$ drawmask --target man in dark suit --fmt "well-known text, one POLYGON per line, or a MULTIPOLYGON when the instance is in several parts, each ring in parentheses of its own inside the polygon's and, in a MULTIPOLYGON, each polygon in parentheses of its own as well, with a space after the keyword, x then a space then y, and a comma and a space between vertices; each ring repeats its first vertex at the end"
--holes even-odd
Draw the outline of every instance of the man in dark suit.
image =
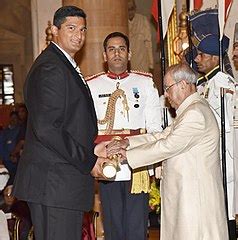
POLYGON ((83 10, 73 6, 65 6, 57 10, 54 16, 52 29, 53 41, 40 55, 34 63, 27 77, 24 88, 24 96, 29 115, 24 149, 19 163, 14 185, 13 194, 19 199, 27 201, 30 209, 36 240, 72 240, 81 239, 82 216, 84 211, 88 211, 92 208, 94 192, 94 177, 102 177, 101 165, 106 159, 97 157, 94 153, 94 139, 97 134, 97 122, 92 98, 89 90, 73 58, 77 51, 81 49, 85 41, 86 29, 86 16, 83 10))

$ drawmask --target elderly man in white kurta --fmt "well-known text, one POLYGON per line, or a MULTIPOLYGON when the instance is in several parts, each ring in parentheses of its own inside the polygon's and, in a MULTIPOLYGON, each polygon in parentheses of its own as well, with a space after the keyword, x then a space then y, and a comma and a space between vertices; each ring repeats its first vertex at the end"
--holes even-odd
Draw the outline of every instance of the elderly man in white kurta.
MULTIPOLYGON (((197 55, 195 61, 199 72, 204 74, 197 82, 197 92, 205 99, 206 99, 215 116, 221 130, 221 99, 220 94, 221 88, 226 89, 224 96, 224 103, 225 129, 226 135, 225 133, 226 171, 227 184, 228 206, 229 227, 230 239, 236 239, 235 208, 237 204, 238 200, 235 194, 235 189, 237 192, 237 188, 235 184, 237 177, 237 171, 235 167, 236 164, 234 156, 234 147, 236 148, 234 137, 235 128, 234 119, 235 97, 236 99, 234 79, 226 73, 222 72, 219 66, 220 58, 219 36, 209 34, 201 40, 197 47, 197 55)), ((222 54, 224 55, 229 45, 229 40, 225 35, 221 41, 222 47, 222 54)), ((220 152, 222 150, 220 146, 220 152)))
POLYGON ((165 78, 165 96, 176 110, 177 115, 172 124, 161 133, 155 134, 148 134, 130 137, 120 142, 114 142, 109 145, 108 155, 119 151, 125 159, 126 157, 129 164, 133 169, 162 161, 161 200, 161 240, 227 240, 228 236, 221 171, 219 153, 219 131, 216 119, 208 105, 206 100, 202 99, 196 91, 196 76, 188 65, 178 64, 169 68, 165 78))

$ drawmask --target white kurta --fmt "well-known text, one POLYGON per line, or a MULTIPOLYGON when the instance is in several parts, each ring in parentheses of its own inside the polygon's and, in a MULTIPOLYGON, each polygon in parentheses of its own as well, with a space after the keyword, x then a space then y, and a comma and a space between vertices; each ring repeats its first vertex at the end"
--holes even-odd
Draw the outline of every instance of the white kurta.
POLYGON ((129 137, 130 146, 127 152, 128 163, 133 169, 163 161, 161 188, 161 240, 228 240, 228 234, 225 211, 221 171, 220 167, 219 148, 219 129, 215 118, 207 103, 196 93, 190 96, 182 103, 177 111, 177 115, 172 125, 167 128, 161 133, 155 135, 151 134, 129 137))
MULTIPOLYGON (((161 107, 158 92, 154 85, 152 78, 148 75, 136 73, 129 73, 129 76, 122 79, 113 79, 108 77, 107 74, 102 74, 88 81, 88 84, 93 98, 97 116, 98 119, 103 119, 105 116, 110 94, 115 91, 117 87, 125 91, 125 92, 129 107, 128 115, 125 111, 122 98, 119 98, 116 103, 115 119, 113 129, 119 130, 126 129, 136 129, 145 128, 149 132, 161 132, 161 107)), ((122 164, 120 172, 119 170, 114 181, 125 181, 131 179, 131 170, 127 164, 122 164)), ((106 124, 102 125, 98 124, 99 130, 106 130, 106 124)))
MULTIPOLYGON (((226 145, 226 164, 227 172, 226 170, 227 178, 228 205, 229 220, 235 219, 235 203, 238 199, 234 200, 234 191, 235 187, 234 184, 235 180, 234 161, 234 128, 233 124, 234 106, 233 99, 234 101, 234 95, 230 92, 225 94, 224 103, 225 101, 225 113, 226 145)), ((221 106, 220 89, 223 88, 228 89, 235 93, 235 88, 234 81, 231 76, 220 71, 213 76, 213 77, 208 80, 204 87, 197 86, 198 92, 207 100, 215 116, 219 126, 219 129, 221 129, 221 106), (204 93, 207 92, 207 94, 204 93)))

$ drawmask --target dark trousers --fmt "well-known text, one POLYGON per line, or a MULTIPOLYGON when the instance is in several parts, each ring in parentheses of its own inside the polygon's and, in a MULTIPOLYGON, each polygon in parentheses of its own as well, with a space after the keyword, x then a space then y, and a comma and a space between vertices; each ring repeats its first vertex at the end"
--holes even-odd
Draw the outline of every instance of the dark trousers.
POLYGON ((31 213, 32 223, 33 223, 35 239, 38 240, 81 240, 82 236, 82 226, 83 212, 79 211, 72 210, 59 208, 50 207, 39 204, 33 203, 28 203, 31 213))
POLYGON ((237 239, 236 234, 236 224, 235 220, 229 220, 228 225, 229 223, 229 240, 236 240, 237 239))
POLYGON ((139 194, 130 194, 130 181, 125 181, 111 182, 101 181, 99 185, 101 202, 102 204, 103 220, 104 232, 105 240, 143 240, 147 239, 148 217, 149 210, 148 201, 148 194, 143 193, 139 194))

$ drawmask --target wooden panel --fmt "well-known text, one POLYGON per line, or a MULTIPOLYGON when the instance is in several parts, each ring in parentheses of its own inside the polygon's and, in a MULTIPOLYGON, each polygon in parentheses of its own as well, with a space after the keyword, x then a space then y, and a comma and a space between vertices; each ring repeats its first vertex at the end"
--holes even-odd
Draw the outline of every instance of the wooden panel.
POLYGON ((119 31, 128 34, 128 14, 127 7, 128 1, 126 0, 115 1, 109 0, 63 0, 63 5, 74 5, 84 9, 87 15, 87 25, 88 29, 87 34, 86 43, 83 50, 80 51, 76 56, 76 60, 79 64, 82 71, 85 76, 93 74, 100 72, 104 70, 103 66, 103 62, 102 53, 103 49, 102 44, 105 37, 110 33, 115 31, 119 31))

